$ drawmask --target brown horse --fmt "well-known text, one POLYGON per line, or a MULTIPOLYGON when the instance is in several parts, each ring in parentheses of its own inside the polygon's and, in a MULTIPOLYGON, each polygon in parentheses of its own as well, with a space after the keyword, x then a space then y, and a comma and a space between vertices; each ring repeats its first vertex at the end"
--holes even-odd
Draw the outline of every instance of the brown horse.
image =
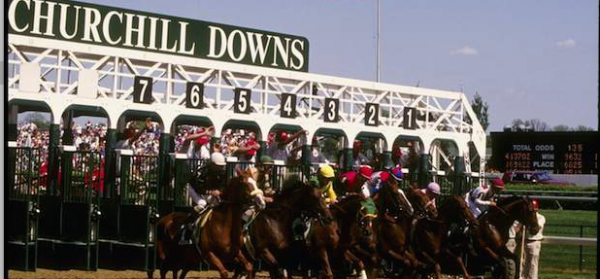
MULTIPOLYGON (((211 215, 207 220, 205 225, 194 233, 193 239, 197 247, 191 246, 179 246, 179 229, 188 217, 186 213, 172 213, 160 219, 157 225, 157 249, 160 262, 159 266, 161 277, 164 279, 168 270, 172 270, 175 279, 179 270, 183 270, 180 278, 185 278, 186 273, 190 270, 198 267, 199 260, 202 259, 217 268, 222 278, 228 278, 226 266, 234 261, 243 266, 251 279, 253 275, 251 263, 245 258, 240 249, 242 245, 242 222, 241 218, 244 205, 252 201, 257 202, 264 202, 261 191, 257 188, 256 183, 252 176, 251 170, 238 171, 239 176, 231 179, 221 195, 222 203, 212 209, 211 215)), ((148 271, 148 276, 152 279, 152 272, 148 271)))
MULTIPOLYGON (((455 261, 461 269, 465 277, 470 278, 467 270, 460 256, 453 253, 448 245, 447 240, 449 228, 452 223, 463 225, 466 221, 469 225, 478 222, 469 209, 463 197, 455 195, 451 196, 441 205, 438 216, 434 219, 430 218, 422 218, 417 220, 414 230, 414 239, 412 242, 412 247, 416 257, 429 266, 433 266, 435 273, 437 279, 441 278, 441 267, 440 263, 443 256, 447 256, 455 261)), ((424 273, 429 273, 427 269, 424 273)))
POLYGON ((334 219, 326 204, 319 189, 313 187, 298 180, 289 179, 286 183, 287 185, 282 192, 274 197, 274 202, 267 204, 266 208, 255 219, 249 227, 249 234, 253 250, 251 257, 258 259, 262 259, 269 267, 272 278, 282 278, 282 268, 298 256, 291 254, 290 247, 294 240, 293 237, 292 227, 295 219, 299 218, 302 212, 306 212, 309 217, 321 220, 325 223, 329 223, 334 219))
MULTIPOLYGON (((380 256, 388 262, 397 263, 393 265, 401 269, 392 270, 387 272, 400 272, 406 275, 413 273, 420 264, 410 250, 410 230, 416 213, 414 209, 425 211, 425 206, 429 201, 426 195, 418 194, 409 194, 413 202, 409 202, 400 196, 397 185, 391 184, 384 184, 378 193, 376 202, 379 213, 378 224, 376 228, 378 242, 377 243, 377 249, 380 256)), ((411 193, 415 190, 408 189, 409 193, 411 193)))
POLYGON ((374 219, 378 216, 367 214, 364 210, 361 203, 362 199, 357 195, 352 195, 340 200, 338 203, 332 205, 332 212, 339 226, 340 244, 336 252, 336 256, 344 259, 347 261, 355 264, 360 274, 361 279, 367 279, 365 262, 369 263, 371 266, 378 262, 375 255, 376 249, 376 236, 374 226, 374 219))
POLYGON ((313 219, 311 224, 312 228, 308 238, 308 248, 311 258, 316 260, 322 277, 329 278, 329 279, 333 278, 333 274, 330 257, 332 256, 337 249, 340 239, 338 233, 338 225, 336 221, 333 221, 329 223, 319 219, 313 219))
POLYGON ((469 272, 473 274, 483 274, 486 267, 495 266, 501 268, 494 270, 500 272, 495 276, 498 278, 506 278, 506 259, 515 260, 515 255, 508 250, 506 246, 509 236, 508 235, 509 229, 515 220, 525 225, 531 234, 536 234, 540 228, 537 221, 537 217, 531 201, 526 198, 514 196, 498 200, 496 207, 485 212, 478 217, 479 225, 471 230, 471 234, 474 250, 477 255, 470 255, 469 272))

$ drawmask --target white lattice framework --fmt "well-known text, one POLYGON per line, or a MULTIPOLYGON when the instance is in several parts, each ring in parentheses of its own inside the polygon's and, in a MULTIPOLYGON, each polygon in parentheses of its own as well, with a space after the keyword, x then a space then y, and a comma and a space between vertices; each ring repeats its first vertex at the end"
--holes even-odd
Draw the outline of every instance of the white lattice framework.
POLYGON ((455 141, 459 156, 464 156, 467 163, 475 156, 469 153, 468 143, 472 142, 480 158, 485 158, 485 133, 471 108, 465 95, 461 93, 348 79, 314 74, 294 72, 199 59, 101 46, 97 46, 10 34, 8 42, 9 61, 9 100, 16 99, 47 102, 52 111, 54 121, 58 122, 62 114, 70 105, 99 106, 107 112, 111 128, 116 128, 118 118, 127 110, 148 111, 156 112, 161 116, 165 131, 169 131, 174 119, 181 115, 204 116, 212 121, 218 134, 228 120, 254 121, 264 133, 276 124, 297 125, 313 133, 322 128, 342 130, 350 141, 362 132, 366 132, 381 135, 387 143, 385 147, 389 152, 392 142, 399 136, 419 137, 424 145, 422 150, 438 153, 442 150, 431 145, 438 140, 455 141), (153 77, 153 104, 140 104, 132 102, 133 80, 135 76, 153 77), (185 108, 186 82, 203 83, 205 87, 204 96, 205 108, 201 110, 185 108), (233 113, 233 91, 235 87, 252 89, 251 115, 233 113), (25 63, 39 65, 39 91, 23 91, 20 67, 25 63), (297 115, 295 119, 279 118, 281 93, 295 93, 297 115), (337 98, 340 103, 340 116, 338 124, 324 122, 324 98, 337 98), (96 73, 98 78, 93 94, 81 94, 78 76, 83 70, 96 73), (380 105, 379 126, 364 126, 365 103, 376 103, 380 105), (402 128, 405 107, 417 108, 417 129, 411 130, 402 128))

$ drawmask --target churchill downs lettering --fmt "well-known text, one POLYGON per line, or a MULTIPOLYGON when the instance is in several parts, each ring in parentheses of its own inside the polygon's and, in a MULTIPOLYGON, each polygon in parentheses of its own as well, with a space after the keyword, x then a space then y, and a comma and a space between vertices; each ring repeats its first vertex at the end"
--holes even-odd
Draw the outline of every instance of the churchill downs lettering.
POLYGON ((282 69, 308 72, 308 40, 302 37, 295 36, 174 17, 167 17, 154 14, 68 1, 22 0, 9 0, 8 12, 9 33, 125 48, 173 54, 282 69))

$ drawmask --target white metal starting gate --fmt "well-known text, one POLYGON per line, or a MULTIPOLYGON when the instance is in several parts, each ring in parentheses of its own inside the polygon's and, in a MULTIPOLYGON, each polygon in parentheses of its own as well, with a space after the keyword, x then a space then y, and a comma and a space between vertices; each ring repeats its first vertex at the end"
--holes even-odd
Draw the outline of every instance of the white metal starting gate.
POLYGON ((267 132, 277 124, 293 125, 308 130, 311 135, 323 128, 342 131, 350 144, 360 132, 378 134, 385 140, 384 151, 390 151, 395 138, 406 136, 420 139, 423 144, 422 153, 431 153, 434 171, 442 160, 454 165, 451 156, 464 156, 467 173, 471 171, 471 161, 476 160, 482 171, 485 157, 486 136, 465 95, 460 93, 327 76, 145 51, 73 42, 14 34, 9 34, 8 39, 8 100, 44 101, 51 110, 54 123, 59 124, 62 113, 73 105, 100 107, 107 113, 109 128, 116 129, 119 117, 128 110, 155 112, 161 117, 165 132, 170 131, 175 119, 180 116, 202 116, 210 119, 218 135, 229 120, 253 122, 261 129, 258 140, 266 140, 267 132), (456 143, 457 154, 445 154, 437 143, 446 140, 456 143), (470 154, 470 141, 478 154, 470 154))

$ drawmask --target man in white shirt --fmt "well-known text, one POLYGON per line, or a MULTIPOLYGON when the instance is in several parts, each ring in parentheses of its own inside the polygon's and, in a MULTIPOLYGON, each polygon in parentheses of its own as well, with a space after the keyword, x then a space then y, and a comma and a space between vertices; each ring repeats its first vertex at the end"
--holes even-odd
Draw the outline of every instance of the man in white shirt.
POLYGON ((539 259, 541 248, 541 240, 543 240, 543 229, 546 221, 545 217, 538 212, 539 208, 539 203, 537 200, 533 200, 532 203, 533 207, 536 212, 537 219, 540 230, 534 235, 527 232, 525 248, 525 258, 523 259, 522 268, 520 272, 520 279, 538 279, 539 259))

